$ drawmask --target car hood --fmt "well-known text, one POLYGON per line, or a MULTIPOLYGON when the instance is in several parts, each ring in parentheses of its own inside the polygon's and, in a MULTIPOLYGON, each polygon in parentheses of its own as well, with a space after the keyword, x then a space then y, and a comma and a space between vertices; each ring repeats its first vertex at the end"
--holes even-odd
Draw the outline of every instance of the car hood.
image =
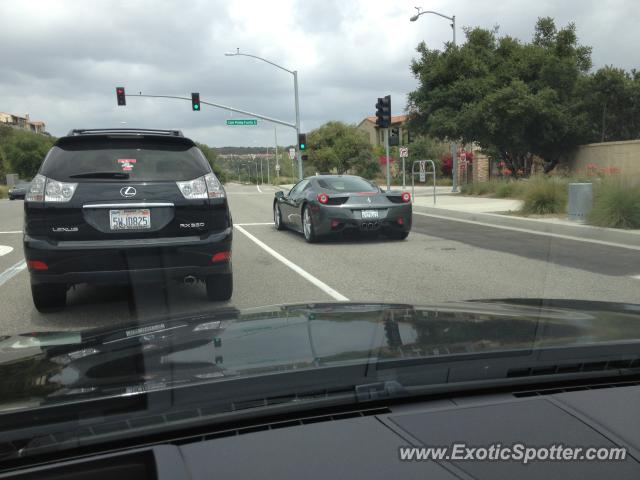
POLYGON ((520 299, 436 304, 423 306, 388 304, 341 303, 286 305, 240 311, 227 309, 208 313, 84 331, 38 332, 0 338, 0 410, 42 405, 75 397, 122 395, 192 383, 350 364, 366 366, 390 360, 485 353, 608 342, 624 342, 640 338, 640 305, 520 299))

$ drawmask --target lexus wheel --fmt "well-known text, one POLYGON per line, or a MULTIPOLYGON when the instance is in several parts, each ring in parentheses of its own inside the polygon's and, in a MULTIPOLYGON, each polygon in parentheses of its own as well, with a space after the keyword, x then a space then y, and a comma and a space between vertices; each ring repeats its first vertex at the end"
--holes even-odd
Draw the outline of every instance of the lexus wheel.
POLYGON ((33 302, 37 310, 44 313, 59 311, 65 307, 66 303, 66 295, 67 289, 66 285, 50 284, 32 284, 31 287, 33 302))
POLYGON ((233 277, 232 273, 227 273, 223 274, 217 274, 206 276, 206 290, 208 299, 212 301, 225 301, 231 298, 233 291, 233 277))

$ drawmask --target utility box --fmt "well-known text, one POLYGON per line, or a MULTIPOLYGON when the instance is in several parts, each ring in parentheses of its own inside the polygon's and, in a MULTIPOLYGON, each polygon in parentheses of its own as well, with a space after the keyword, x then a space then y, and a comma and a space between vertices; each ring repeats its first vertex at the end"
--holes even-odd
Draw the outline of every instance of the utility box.
POLYGON ((568 219, 572 221, 584 222, 592 207, 593 201, 593 187, 592 183, 570 183, 568 187, 568 219))

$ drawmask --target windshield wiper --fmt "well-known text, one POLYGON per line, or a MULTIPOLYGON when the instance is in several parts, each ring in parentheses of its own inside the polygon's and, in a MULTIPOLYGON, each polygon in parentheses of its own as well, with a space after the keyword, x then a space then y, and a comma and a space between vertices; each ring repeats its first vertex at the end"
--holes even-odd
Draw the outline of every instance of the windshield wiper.
POLYGON ((124 179, 128 179, 130 175, 128 173, 118 172, 87 172, 79 174, 71 175, 70 174, 69 178, 96 178, 98 179, 103 178, 124 179))

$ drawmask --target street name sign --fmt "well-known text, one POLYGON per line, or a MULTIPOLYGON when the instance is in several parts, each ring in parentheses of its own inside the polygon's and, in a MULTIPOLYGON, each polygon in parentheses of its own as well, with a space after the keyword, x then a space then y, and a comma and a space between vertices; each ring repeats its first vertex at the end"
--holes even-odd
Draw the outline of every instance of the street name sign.
POLYGON ((253 126, 257 125, 257 119, 229 119, 227 120, 226 121, 226 125, 231 126, 253 126))

